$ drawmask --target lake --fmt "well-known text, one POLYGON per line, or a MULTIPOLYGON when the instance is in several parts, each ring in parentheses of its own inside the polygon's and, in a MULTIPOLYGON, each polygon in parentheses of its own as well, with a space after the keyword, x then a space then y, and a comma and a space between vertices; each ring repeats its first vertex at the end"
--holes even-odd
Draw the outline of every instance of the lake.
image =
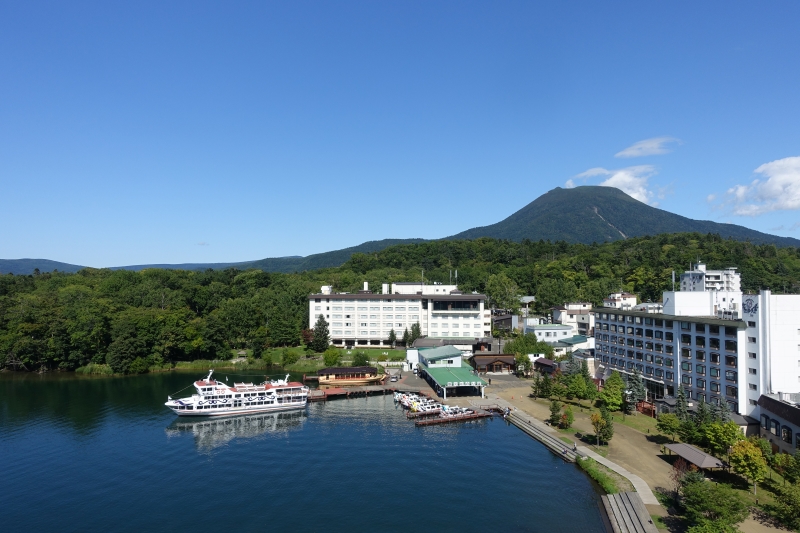
MULTIPOLYGON (((603 532, 597 494, 589 479, 575 466, 564 462, 522 432, 498 418, 416 429, 389 395, 312 404, 300 411, 216 419, 179 419, 163 405, 167 398, 206 373, 184 371, 115 378, 78 376, 71 374, 0 373, 0 510, 3 531, 53 530, 58 531, 182 531, 220 528, 247 531, 288 530, 340 532, 381 531, 418 531, 603 532)), ((263 381, 263 374, 245 378, 228 374, 231 381, 263 381)), ((215 376, 225 380, 224 369, 215 376)))

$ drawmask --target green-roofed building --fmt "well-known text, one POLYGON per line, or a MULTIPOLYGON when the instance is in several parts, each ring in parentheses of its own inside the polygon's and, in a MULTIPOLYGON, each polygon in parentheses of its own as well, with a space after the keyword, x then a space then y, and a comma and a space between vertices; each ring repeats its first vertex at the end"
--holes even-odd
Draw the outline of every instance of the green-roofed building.
POLYGON ((463 363, 462 352, 453 346, 443 346, 419 350, 419 356, 420 362, 419 366, 420 376, 427 380, 438 394, 446 399, 449 391, 451 395, 479 395, 484 398, 484 388, 488 383, 477 376, 473 369, 463 363))

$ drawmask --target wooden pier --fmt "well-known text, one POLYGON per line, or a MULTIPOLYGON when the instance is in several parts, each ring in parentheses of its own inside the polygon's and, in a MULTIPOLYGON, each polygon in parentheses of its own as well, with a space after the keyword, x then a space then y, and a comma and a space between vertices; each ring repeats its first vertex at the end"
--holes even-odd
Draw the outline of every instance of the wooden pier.
POLYGON ((410 410, 406 412, 406 417, 410 419, 413 418, 422 418, 430 416, 438 415, 441 413, 441 409, 437 409, 429 411, 414 412, 410 411, 410 410))
POLYGON ((494 416, 490 413, 484 412, 477 412, 470 414, 456 415, 449 417, 444 417, 423 419, 414 421, 416 426, 424 426, 449 423, 465 421, 491 417, 494 416))
POLYGON ((602 506, 606 512, 608 521, 606 525, 614 533, 659 533, 656 528, 639 494, 635 492, 625 492, 617 494, 601 495, 602 506))

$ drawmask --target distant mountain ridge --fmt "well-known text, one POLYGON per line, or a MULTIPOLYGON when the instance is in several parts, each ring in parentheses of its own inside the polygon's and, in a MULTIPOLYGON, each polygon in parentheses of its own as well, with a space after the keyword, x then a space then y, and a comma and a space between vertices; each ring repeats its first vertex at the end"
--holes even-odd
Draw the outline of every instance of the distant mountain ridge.
MULTIPOLYGON (((442 240, 474 239, 482 237, 520 241, 526 238, 534 241, 543 240, 590 244, 664 233, 694 232, 719 234, 723 237, 760 244, 770 243, 780 246, 800 246, 800 240, 763 233, 738 225, 691 219, 653 207, 638 201, 616 188, 599 186, 583 186, 570 189, 554 188, 500 222, 488 226, 472 228, 442 240)), ((293 256, 232 263, 151 264, 116 267, 111 269, 141 270, 148 268, 164 268, 194 270, 236 268, 241 269, 256 268, 270 272, 293 272, 341 266, 355 253, 373 253, 395 245, 419 243, 426 239, 385 239, 367 242, 348 248, 305 256, 293 256)), ((56 270, 63 272, 75 272, 86 267, 42 259, 0 260, 0 273, 31 274, 37 267, 41 273, 56 270)))

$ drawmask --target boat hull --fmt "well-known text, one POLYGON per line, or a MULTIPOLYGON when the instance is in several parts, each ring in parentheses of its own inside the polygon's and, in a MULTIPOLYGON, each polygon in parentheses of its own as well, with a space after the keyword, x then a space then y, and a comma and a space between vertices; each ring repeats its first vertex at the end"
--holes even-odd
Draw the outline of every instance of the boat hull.
POLYGON ((269 412, 301 409, 306 407, 307 402, 298 402, 279 405, 260 405, 248 407, 238 407, 226 409, 212 410, 181 410, 169 407, 175 414, 181 417, 205 417, 226 416, 250 414, 269 412))

